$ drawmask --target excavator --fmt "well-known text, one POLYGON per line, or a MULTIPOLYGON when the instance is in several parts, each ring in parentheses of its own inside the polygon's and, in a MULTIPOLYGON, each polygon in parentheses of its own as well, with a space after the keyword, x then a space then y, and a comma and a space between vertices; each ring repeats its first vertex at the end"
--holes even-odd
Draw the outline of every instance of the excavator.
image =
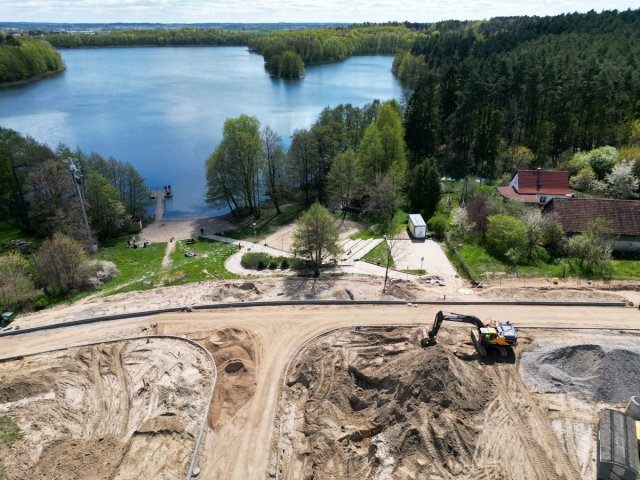
POLYGON ((471 333, 471 338, 479 355, 484 358, 487 354, 487 347, 496 348, 502 357, 507 357, 509 349, 517 344, 517 332, 514 326, 509 322, 496 322, 486 325, 478 318, 474 316, 440 311, 436 315, 432 328, 421 341, 421 346, 426 347, 436 345, 436 338, 443 321, 448 321, 462 323, 467 323, 475 326, 478 330, 477 335, 473 330, 471 333))

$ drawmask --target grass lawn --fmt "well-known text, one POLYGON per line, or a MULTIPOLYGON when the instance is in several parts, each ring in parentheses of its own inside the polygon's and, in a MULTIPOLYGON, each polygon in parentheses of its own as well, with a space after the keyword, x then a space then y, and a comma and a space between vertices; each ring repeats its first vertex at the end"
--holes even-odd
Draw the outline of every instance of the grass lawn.
POLYGON ((122 293, 129 291, 153 288, 154 284, 159 278, 162 260, 166 249, 166 243, 158 243, 152 244, 145 248, 134 249, 127 246, 126 236, 112 245, 101 247, 97 255, 99 259, 110 261, 116 264, 119 274, 116 278, 106 283, 97 290, 83 293, 93 293, 97 291, 108 291, 109 294, 122 293))
POLYGON ((402 209, 398 209, 394 215, 392 225, 396 225, 393 231, 389 231, 383 224, 375 224, 371 225, 365 229, 350 236, 351 239, 364 239, 381 238, 385 235, 391 237, 401 233, 407 228, 408 214, 402 209))
MULTIPOLYGON (((531 265, 518 265, 514 267, 492 256, 483 246, 472 244, 464 244, 460 250, 460 254, 476 278, 489 278, 496 274, 503 275, 515 273, 519 276, 528 277, 554 277, 571 276, 578 277, 583 276, 578 271, 570 269, 565 270, 562 265, 551 263, 546 263, 531 265)), ((614 279, 635 277, 640 279, 640 260, 612 260, 611 278, 614 279)))
MULTIPOLYGON (((366 254, 362 258, 362 260, 373 264, 382 266, 386 267, 388 247, 386 242, 382 242, 366 254)), ((390 268, 395 269, 395 265, 392 257, 389 266, 390 268)))
POLYGON ((199 238, 195 244, 187 246, 186 241, 178 241, 175 249, 171 256, 171 265, 164 278, 164 285, 173 285, 215 279, 224 279, 237 278, 237 276, 225 270, 224 264, 228 257, 235 253, 238 249, 233 245, 199 238), (198 256, 186 258, 185 253, 190 251, 198 251, 198 256))
POLYGON ((262 208, 261 212, 261 216, 257 221, 252 215, 236 221, 236 228, 231 230, 225 231, 225 236, 236 239, 248 241, 263 240, 281 227, 293 223, 301 213, 306 210, 309 206, 299 203, 281 206, 281 213, 277 216, 275 208, 271 207, 262 208), (253 222, 256 222, 256 236, 254 236, 253 222))

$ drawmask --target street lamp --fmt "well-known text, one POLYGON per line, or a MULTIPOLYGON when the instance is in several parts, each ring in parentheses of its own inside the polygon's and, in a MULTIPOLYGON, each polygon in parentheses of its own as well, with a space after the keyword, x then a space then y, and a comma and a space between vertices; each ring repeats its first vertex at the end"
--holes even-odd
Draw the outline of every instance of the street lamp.
POLYGON ((421 265, 420 269, 423 270, 423 265, 424 257, 421 257, 421 265))
POLYGON ((94 241, 91 234, 91 230, 86 211, 79 184, 82 177, 82 174, 79 168, 75 163, 75 159, 68 157, 64 161, 68 167, 76 192, 77 197, 79 200, 82 214, 87 234, 89 245, 89 250, 93 253, 97 252, 98 246, 94 241))

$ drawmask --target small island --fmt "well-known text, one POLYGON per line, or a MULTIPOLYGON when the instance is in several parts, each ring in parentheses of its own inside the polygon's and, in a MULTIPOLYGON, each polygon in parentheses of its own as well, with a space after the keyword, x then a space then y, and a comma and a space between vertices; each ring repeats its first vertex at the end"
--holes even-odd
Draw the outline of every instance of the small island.
POLYGON ((19 85, 32 82, 49 75, 64 71, 64 63, 60 55, 47 41, 39 39, 27 39, 17 35, 8 35, 0 30, 0 87, 19 85))

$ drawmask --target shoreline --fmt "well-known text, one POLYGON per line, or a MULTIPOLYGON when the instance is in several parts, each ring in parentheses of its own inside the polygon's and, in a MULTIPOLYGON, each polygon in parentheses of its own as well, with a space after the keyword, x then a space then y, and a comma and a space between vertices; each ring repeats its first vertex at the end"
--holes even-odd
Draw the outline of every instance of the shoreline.
POLYGON ((44 72, 34 76, 27 79, 19 80, 8 82, 0 83, 0 88, 7 88, 27 85, 52 76, 65 72, 66 66, 58 70, 44 72))

